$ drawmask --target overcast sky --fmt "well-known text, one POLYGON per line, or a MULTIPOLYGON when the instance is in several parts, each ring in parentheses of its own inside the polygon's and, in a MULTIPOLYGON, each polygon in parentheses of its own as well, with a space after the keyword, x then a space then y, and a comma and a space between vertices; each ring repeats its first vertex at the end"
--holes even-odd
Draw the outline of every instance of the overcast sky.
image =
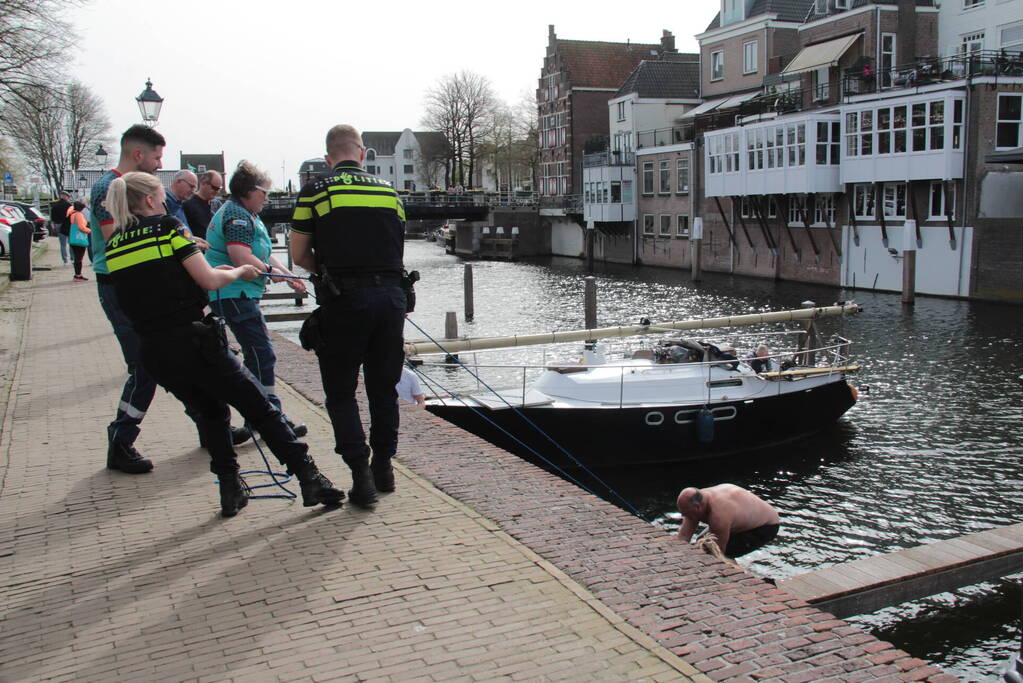
POLYGON ((365 131, 419 130, 425 92, 444 76, 466 68, 489 78, 497 95, 510 104, 535 91, 548 39, 548 23, 562 39, 657 43, 664 28, 674 33, 679 51, 697 51, 694 35, 705 28, 718 9, 718 0, 688 0, 630 5, 608 2, 560 2, 525 0, 516 3, 422 2, 326 2, 319 0, 273 3, 223 1, 156 3, 133 0, 94 0, 71 15, 81 43, 67 76, 86 83, 105 101, 115 136, 141 119, 134 98, 140 94, 148 77, 165 101, 157 129, 168 139, 163 167, 178 168, 180 153, 224 153, 229 169, 245 157, 269 171, 278 187, 296 178, 302 160, 323 154, 324 132, 335 123, 350 123, 365 131))

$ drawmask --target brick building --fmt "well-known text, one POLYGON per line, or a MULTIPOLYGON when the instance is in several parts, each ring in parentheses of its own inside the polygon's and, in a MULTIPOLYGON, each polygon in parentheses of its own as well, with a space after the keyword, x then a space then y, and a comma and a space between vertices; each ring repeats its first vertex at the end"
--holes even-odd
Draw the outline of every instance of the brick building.
POLYGON ((607 103, 640 61, 675 52, 673 36, 666 30, 659 44, 640 44, 558 39, 551 24, 549 25, 549 41, 537 89, 539 133, 539 158, 536 187, 541 194, 551 196, 578 195, 581 190, 583 147, 592 140, 605 140, 609 134, 607 103))

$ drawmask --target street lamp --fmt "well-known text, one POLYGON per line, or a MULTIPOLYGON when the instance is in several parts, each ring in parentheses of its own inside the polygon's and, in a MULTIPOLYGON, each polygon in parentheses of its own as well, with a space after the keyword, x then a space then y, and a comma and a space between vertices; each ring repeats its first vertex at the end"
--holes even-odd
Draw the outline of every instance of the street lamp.
POLYGON ((106 168, 106 162, 109 155, 102 145, 101 143, 98 148, 94 153, 97 164, 101 170, 106 168))
POLYGON ((144 123, 150 127, 154 127, 158 120, 163 100, 152 88, 152 81, 147 78, 145 90, 136 98, 144 123))

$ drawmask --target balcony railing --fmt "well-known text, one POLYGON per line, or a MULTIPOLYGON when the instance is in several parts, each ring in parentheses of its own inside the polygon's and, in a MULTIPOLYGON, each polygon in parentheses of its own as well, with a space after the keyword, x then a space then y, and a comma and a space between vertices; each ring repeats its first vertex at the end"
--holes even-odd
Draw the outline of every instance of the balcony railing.
POLYGON ((551 196, 539 196, 539 205, 540 209, 561 209, 568 213, 582 213, 583 209, 582 195, 555 195, 551 196))
POLYGON ((689 123, 674 126, 670 128, 665 128, 638 132, 636 137, 637 141, 637 149, 670 145, 684 143, 693 141, 695 137, 694 133, 695 129, 693 124, 689 123))
POLYGON ((628 150, 624 151, 614 150, 594 153, 584 155, 583 162, 583 166, 587 168, 592 167, 621 166, 630 166, 634 165, 634 153, 628 150))
POLYGON ((1002 50, 998 51, 977 51, 967 54, 944 57, 927 57, 886 70, 875 70, 873 60, 866 59, 862 65, 847 70, 843 78, 842 91, 845 96, 877 92, 890 89, 909 88, 940 82, 959 80, 970 77, 988 76, 999 77, 1023 77, 1023 52, 1002 50))

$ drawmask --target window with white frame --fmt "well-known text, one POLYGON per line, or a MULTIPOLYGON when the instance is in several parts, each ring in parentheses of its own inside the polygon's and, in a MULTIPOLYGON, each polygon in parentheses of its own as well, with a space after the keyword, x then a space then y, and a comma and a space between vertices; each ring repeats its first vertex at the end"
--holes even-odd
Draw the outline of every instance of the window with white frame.
POLYGON ((956 194, 954 181, 948 182, 935 181, 930 183, 929 192, 929 218, 932 220, 946 220, 949 216, 954 217, 955 213, 955 198, 956 194), (946 197, 946 189, 949 190, 946 197))
POLYGON ((894 218, 906 218, 906 183, 885 183, 883 187, 882 198, 883 213, 885 217, 894 218))
POLYGON ((409 164, 405 164, 404 166, 403 164, 403 173, 409 175, 414 173, 414 165, 409 164))
POLYGON ((621 189, 622 195, 622 204, 631 204, 633 201, 633 195, 632 180, 623 180, 621 189))
POLYGON ((985 31, 981 31, 963 35, 961 40, 960 51, 961 54, 969 54, 983 50, 985 35, 985 31))
POLYGON ((835 206, 834 195, 829 193, 822 193, 815 196, 815 201, 813 221, 816 225, 833 226, 835 223, 835 206))
POLYGON ((643 162, 643 186, 642 191, 644 195, 650 195, 654 193, 654 166, 653 162, 643 162))
POLYGON ((659 160, 659 194, 667 194, 671 192, 671 182, 670 184, 671 175, 670 160, 659 160))
POLYGON ((1023 118, 1023 95, 1015 94, 999 94, 998 99, 996 129, 996 149, 1010 149, 1023 146, 1023 140, 1021 140, 1021 125, 1023 118))
POLYGON ((830 71, 829 67, 825 66, 813 69, 813 97, 814 101, 826 101, 830 95, 830 71))
POLYGON ((754 40, 743 43, 743 74, 749 74, 756 73, 758 69, 758 41, 754 40))
POLYGON ((911 109, 912 147, 913 152, 940 149, 944 148, 944 101, 939 101, 912 104, 911 109))
POLYGON ((677 194, 689 193, 689 157, 685 158, 678 158, 676 161, 676 188, 675 190, 677 194))
POLYGON ((1000 49, 1014 52, 1023 51, 1023 23, 1017 23, 1017 24, 999 29, 1000 35, 1000 49))
POLYGON ((648 236, 654 236, 654 215, 650 214, 643 214, 643 235, 648 236))
POLYGON ((689 238, 690 234, 689 227, 689 216, 684 214, 678 214, 676 217, 677 221, 676 226, 676 237, 681 238, 689 238))
POLYGON ((660 215, 659 232, 659 237, 671 237, 672 219, 671 215, 664 214, 660 215))
POLYGON ((585 182, 583 187, 584 191, 584 199, 583 197, 584 204, 588 204, 592 202, 591 197, 591 183, 585 182))
POLYGON ((622 185, 621 181, 610 181, 610 202, 618 204, 622 203, 622 185))
POLYGON ((617 103, 617 121, 625 121, 626 117, 626 101, 621 101, 617 103))
POLYGON ((406 160, 412 160, 413 158, 414 150, 412 149, 404 149, 403 152, 403 158, 406 160))
POLYGON ((876 220, 875 201, 875 194, 874 187, 870 184, 854 184, 853 200, 853 210, 857 219, 876 220))
POLYGON ((893 75, 896 64, 897 55, 896 48, 896 34, 892 33, 883 33, 881 36, 881 46, 879 74, 881 78, 881 88, 891 87, 893 75))
POLYGON ((850 4, 850 0, 835 0, 834 5, 836 9, 843 9, 841 10, 849 9, 850 4))
POLYGON ((716 51, 711 53, 711 80, 721 80, 724 76, 724 72, 723 51, 716 51))
POLYGON ((788 204, 788 223, 801 225, 804 224, 803 218, 804 198, 795 196, 794 195, 789 197, 788 204))

